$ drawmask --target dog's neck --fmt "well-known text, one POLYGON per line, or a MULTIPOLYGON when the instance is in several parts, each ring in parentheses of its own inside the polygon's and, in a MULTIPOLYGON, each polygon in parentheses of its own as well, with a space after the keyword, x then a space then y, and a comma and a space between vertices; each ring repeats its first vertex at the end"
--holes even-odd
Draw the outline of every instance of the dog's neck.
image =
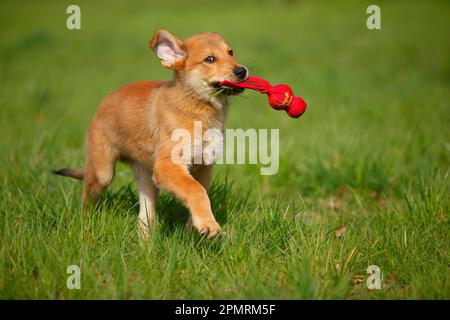
POLYGON ((169 86, 175 91, 171 95, 171 100, 173 108, 177 110, 177 112, 198 121, 202 121, 209 124, 214 127, 223 127, 226 117, 230 97, 225 95, 213 96, 212 94, 205 92, 200 92, 192 88, 189 82, 181 81, 185 79, 176 78, 169 82, 168 81, 169 86))
POLYGON ((222 94, 220 95, 211 97, 209 100, 210 103, 215 107, 221 109, 228 107, 230 101, 230 97, 226 95, 222 94))
POLYGON ((198 73, 190 73, 189 75, 185 75, 181 73, 176 73, 173 82, 185 91, 190 95, 194 96, 194 99, 198 99, 200 101, 216 108, 222 109, 226 107, 229 103, 230 97, 223 94, 215 95, 215 91, 211 88, 210 84, 205 81, 199 80, 198 73))

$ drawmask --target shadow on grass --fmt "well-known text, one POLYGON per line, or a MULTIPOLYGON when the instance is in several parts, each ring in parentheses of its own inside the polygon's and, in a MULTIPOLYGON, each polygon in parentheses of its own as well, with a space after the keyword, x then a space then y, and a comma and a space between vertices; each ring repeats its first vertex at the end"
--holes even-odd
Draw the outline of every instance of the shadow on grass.
MULTIPOLYGON (((211 203, 213 213, 218 223, 222 225, 227 223, 229 212, 233 210, 242 210, 248 206, 249 190, 245 191, 240 190, 238 191, 233 190, 233 185, 225 178, 217 178, 213 180, 210 190, 208 192, 211 203)), ((157 213, 157 218, 160 225, 171 233, 177 229, 185 225, 189 216, 189 211, 184 205, 173 196, 162 191, 159 196, 156 209, 157 213)), ((131 212, 135 213, 137 218, 139 210, 138 194, 136 189, 131 183, 115 191, 107 190, 96 208, 110 211, 120 215, 127 215, 131 212)))

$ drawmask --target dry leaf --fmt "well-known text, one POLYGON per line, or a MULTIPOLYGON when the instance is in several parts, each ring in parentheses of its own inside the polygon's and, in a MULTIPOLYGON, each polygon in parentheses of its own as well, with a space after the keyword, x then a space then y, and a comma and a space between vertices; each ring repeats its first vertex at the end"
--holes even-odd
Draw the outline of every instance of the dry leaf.
POLYGON ((340 226, 336 229, 335 230, 335 236, 337 237, 341 237, 346 234, 347 230, 347 226, 346 225, 342 225, 340 226))
POLYGON ((320 204, 323 208, 331 210, 341 211, 345 210, 346 203, 345 202, 343 199, 331 197, 332 198, 323 198, 320 200, 320 204))
POLYGON ((398 276, 395 274, 393 274, 388 280, 384 281, 382 287, 383 289, 387 288, 387 287, 392 285, 398 280, 398 276))
POLYGON ((352 284, 355 285, 362 283, 366 278, 366 276, 364 275, 357 275, 353 277, 352 284))
POLYGON ((339 194, 342 195, 348 194, 350 192, 350 188, 349 190, 348 186, 344 185, 340 187, 339 190, 339 194))
POLYGON ((230 293, 234 293, 234 289, 231 287, 226 287, 224 290, 225 292, 230 293))

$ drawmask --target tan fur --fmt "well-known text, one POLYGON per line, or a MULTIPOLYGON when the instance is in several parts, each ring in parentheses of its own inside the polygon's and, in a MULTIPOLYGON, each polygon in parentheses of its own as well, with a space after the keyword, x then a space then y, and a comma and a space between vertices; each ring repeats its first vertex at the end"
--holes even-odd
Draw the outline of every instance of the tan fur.
POLYGON ((161 59, 163 66, 174 70, 174 79, 169 81, 143 81, 127 84, 103 99, 96 114, 89 125, 87 137, 87 157, 84 170, 84 189, 82 199, 83 207, 90 201, 95 201, 113 179, 115 163, 119 160, 129 163, 134 172, 140 194, 140 211, 139 220, 145 234, 154 223, 155 205, 159 189, 165 190, 176 196, 190 211, 193 226, 200 232, 210 237, 218 233, 221 229, 213 215, 207 192, 212 177, 212 165, 186 165, 174 164, 171 160, 171 150, 175 143, 170 138, 173 130, 180 128, 188 129, 193 137, 194 121, 202 121, 202 129, 217 128, 223 131, 228 96, 210 97, 216 91, 210 84, 226 79, 237 81, 232 69, 240 65, 229 53, 230 48, 219 34, 207 33, 196 35, 184 41, 178 39, 165 30, 158 30, 148 44, 157 54, 161 56, 161 44, 169 44, 177 53, 176 60, 161 59), (211 64, 205 63, 204 59, 210 55, 217 57, 217 61, 211 64))

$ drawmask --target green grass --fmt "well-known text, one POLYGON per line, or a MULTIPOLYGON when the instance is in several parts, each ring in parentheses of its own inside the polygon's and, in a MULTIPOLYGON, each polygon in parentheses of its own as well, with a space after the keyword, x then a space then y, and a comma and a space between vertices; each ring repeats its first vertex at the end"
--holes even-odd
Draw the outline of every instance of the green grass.
POLYGON ((195 298, 328 299, 450 299, 449 241, 450 59, 448 1, 381 1, 382 29, 374 32, 365 28, 367 1, 302 1, 292 3, 279 1, 256 2, 163 1, 154 4, 143 0, 132 5, 101 1, 77 1, 82 11, 82 31, 68 31, 65 27, 67 1, 1 2, 0 7, 0 147, 0 298, 82 299, 86 298, 153 299, 195 298), (140 240, 137 229, 138 199, 130 170, 120 164, 115 181, 96 209, 82 214, 80 206, 81 183, 49 175, 49 169, 83 165, 85 129, 101 98, 124 83, 144 79, 162 79, 171 77, 147 47, 147 42, 157 28, 166 28, 182 38, 203 31, 220 31, 231 44, 239 60, 250 68, 252 74, 264 77, 275 83, 287 83, 310 104, 303 118, 295 120, 268 107, 266 97, 250 91, 233 101, 227 128, 280 128, 280 172, 273 176, 260 176, 258 165, 217 165, 211 196, 213 210, 228 236, 210 242, 183 230, 188 211, 167 194, 158 203, 158 226, 147 243, 140 240), (363 282, 354 281, 372 264, 380 266, 385 284, 382 290, 368 290, 363 282), (74 264, 81 266, 81 290, 66 289, 67 267, 74 264))

